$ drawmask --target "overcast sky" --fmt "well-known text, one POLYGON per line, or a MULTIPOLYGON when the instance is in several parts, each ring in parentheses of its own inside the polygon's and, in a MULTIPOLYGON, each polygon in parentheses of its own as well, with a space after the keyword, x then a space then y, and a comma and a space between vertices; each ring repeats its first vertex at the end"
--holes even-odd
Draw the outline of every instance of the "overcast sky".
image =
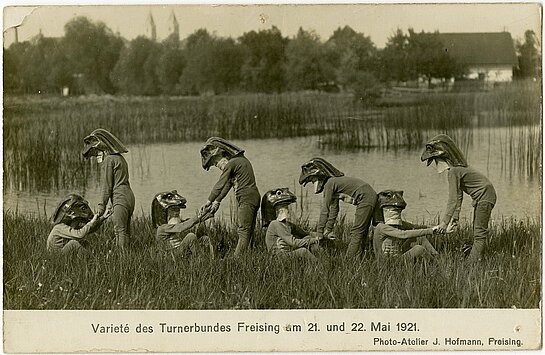
POLYGON ((279 28, 284 36, 293 36, 299 27, 315 30, 324 41, 340 26, 348 25, 357 31, 369 36, 378 47, 383 47, 389 36, 398 28, 405 31, 409 28, 413 28, 417 31, 462 32, 492 32, 509 31, 514 38, 523 38, 524 30, 531 29, 540 34, 540 4, 521 3, 515 4, 465 4, 437 5, 423 4, 377 4, 339 5, 219 5, 147 5, 59 6, 43 5, 36 8, 12 7, 4 7, 4 45, 8 46, 14 41, 14 31, 11 27, 23 18, 25 22, 18 28, 19 40, 24 41, 36 35, 41 30, 44 36, 61 37, 64 33, 64 24, 76 16, 85 16, 95 21, 102 21, 115 32, 119 31, 121 36, 130 40, 145 33, 146 20, 150 11, 157 26, 157 36, 159 40, 166 38, 170 12, 174 11, 180 25, 180 34, 183 39, 199 28, 204 28, 221 36, 230 36, 235 38, 246 32, 253 30, 267 29, 274 25, 279 28))

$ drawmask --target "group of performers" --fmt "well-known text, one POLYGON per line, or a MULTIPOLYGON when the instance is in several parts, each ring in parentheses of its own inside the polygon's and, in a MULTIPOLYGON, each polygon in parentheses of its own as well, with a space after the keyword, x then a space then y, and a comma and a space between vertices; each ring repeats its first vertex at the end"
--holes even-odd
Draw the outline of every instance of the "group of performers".
MULTIPOLYGON (((194 251, 199 244, 205 244, 213 255, 214 248, 209 237, 198 236, 191 231, 194 226, 214 216, 221 203, 231 189, 235 191, 237 206, 237 244, 232 257, 240 257, 253 243, 258 211, 261 207, 262 227, 267 229, 264 241, 269 252, 277 257, 301 257, 314 260, 320 245, 336 239, 334 227, 339 211, 339 200, 355 206, 355 214, 347 245, 346 258, 357 259, 373 252, 377 258, 398 257, 413 259, 426 254, 437 256, 437 252, 426 237, 436 233, 448 233, 457 227, 464 192, 472 197, 474 209, 473 228, 473 244, 469 257, 472 261, 481 260, 487 242, 489 218, 496 201, 495 189, 487 177, 468 166, 465 157, 449 136, 441 134, 428 141, 420 160, 435 165, 438 174, 447 171, 449 186, 448 203, 439 225, 429 228, 418 228, 401 219, 401 212, 407 205, 400 190, 386 190, 378 193, 366 182, 358 178, 347 176, 323 158, 316 157, 302 164, 299 183, 304 186, 310 183, 314 186, 314 193, 323 195, 318 223, 315 232, 307 232, 292 222, 289 205, 296 201, 296 196, 287 188, 274 188, 260 196, 252 166, 241 148, 221 138, 211 136, 200 151, 203 169, 218 168, 222 173, 212 189, 207 200, 193 217, 184 220, 180 213, 188 201, 175 190, 157 193, 152 202, 152 221, 157 230, 155 238, 174 254, 185 255, 194 251), (373 224, 372 249, 368 235, 373 224)), ((71 194, 60 201, 53 215, 54 226, 47 239, 47 247, 51 252, 65 254, 81 251, 86 247, 88 235, 93 232, 108 218, 112 221, 116 244, 122 251, 128 247, 130 239, 130 223, 135 205, 135 198, 130 186, 128 166, 122 154, 128 151, 118 138, 105 129, 96 129, 84 139, 83 157, 94 157, 102 165, 101 198, 95 214, 81 195, 71 194)))

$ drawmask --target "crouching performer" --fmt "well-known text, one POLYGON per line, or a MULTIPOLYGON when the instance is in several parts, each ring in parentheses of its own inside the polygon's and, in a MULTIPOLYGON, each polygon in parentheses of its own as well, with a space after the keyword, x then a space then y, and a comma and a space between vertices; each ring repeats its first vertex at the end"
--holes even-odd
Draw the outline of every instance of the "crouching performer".
POLYGON ((272 255, 280 257, 285 256, 292 256, 305 258, 309 260, 316 260, 316 258, 309 249, 317 250, 319 239, 317 236, 311 236, 300 227, 289 221, 290 215, 289 205, 296 201, 296 196, 290 192, 288 188, 278 188, 269 191, 263 195, 261 205, 262 222, 263 227, 267 227, 266 238, 266 243, 267 249, 272 255))
POLYGON ((222 171, 220 178, 214 186, 205 205, 201 206, 201 213, 205 208, 210 208, 210 212, 214 215, 221 203, 232 187, 234 187, 238 208, 238 216, 237 220, 238 226, 238 240, 234 255, 235 257, 239 257, 245 252, 253 238, 258 208, 259 210, 260 195, 256 185, 255 176, 251 163, 244 155, 244 150, 221 138, 213 137, 209 138, 200 152, 202 160, 202 168, 208 171, 211 166, 215 166, 222 171))
POLYGON ((54 225, 47 239, 47 251, 63 254, 79 253, 84 250, 88 245, 88 236, 95 231, 110 214, 109 210, 101 216, 92 212, 87 201, 84 200, 80 195, 74 194, 70 194, 60 201, 54 213, 52 218, 54 225))
POLYGON ((99 202, 97 214, 101 215, 103 214, 109 201, 111 200, 113 210, 112 219, 114 226, 114 231, 117 247, 123 249, 128 247, 130 235, 130 222, 135 206, 135 198, 129 183, 129 175, 128 164, 121 154, 129 152, 125 146, 112 134, 106 130, 102 129, 96 129, 91 134, 84 138, 85 147, 83 153, 84 159, 95 155, 98 163, 102 163, 101 194, 101 201, 99 202))
POLYGON ((434 256, 438 253, 425 236, 431 235, 438 230, 438 226, 430 228, 418 229, 413 229, 414 225, 402 220, 401 215, 402 210, 406 208, 406 203, 403 198, 403 191, 385 190, 378 193, 378 200, 375 215, 375 221, 379 222, 375 228, 373 238, 373 246, 376 257, 380 260, 381 258, 402 255, 405 259, 414 260, 418 257, 428 254, 434 256))
POLYGON ((434 161, 438 174, 448 170, 449 193, 447 205, 439 228, 441 232, 451 230, 458 222, 464 192, 472 197, 474 209, 473 224, 473 245, 469 257, 471 261, 477 261, 481 259, 487 242, 489 221, 493 207, 496 203, 496 192, 493 185, 486 176, 468 166, 467 162, 463 154, 449 136, 441 134, 429 140, 421 157, 421 161, 426 161, 428 166, 434 161))
POLYGON ((302 165, 301 176, 300 174, 299 183, 304 186, 309 182, 314 184, 316 194, 323 192, 323 198, 317 230, 324 238, 328 238, 332 237, 332 231, 339 212, 339 199, 356 206, 354 223, 350 233, 350 238, 346 256, 350 258, 358 257, 362 256, 368 243, 368 232, 373 214, 377 197, 375 190, 367 183, 359 179, 346 176, 327 161, 321 158, 314 158, 302 165))
MULTIPOLYGON (((161 243, 165 250, 172 252, 176 256, 183 256, 189 253, 196 255, 199 239, 195 233, 189 231, 191 228, 213 216, 208 208, 204 212, 187 219, 181 219, 181 209, 186 208, 186 199, 175 190, 168 192, 157 193, 152 202, 151 208, 152 212, 152 223, 157 229, 156 236, 157 240, 161 243)), ((214 255, 214 249, 208 236, 201 236, 200 243, 209 249, 211 259, 214 255)))

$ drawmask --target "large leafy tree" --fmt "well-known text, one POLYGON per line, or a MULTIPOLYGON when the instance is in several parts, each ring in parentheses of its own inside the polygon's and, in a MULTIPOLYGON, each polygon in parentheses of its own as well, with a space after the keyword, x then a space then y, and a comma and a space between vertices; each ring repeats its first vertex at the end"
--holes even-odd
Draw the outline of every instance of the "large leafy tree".
POLYGON ((405 35, 401 29, 397 29, 395 33, 389 37, 385 47, 380 53, 380 75, 382 80, 388 81, 393 80, 399 82, 406 81, 417 78, 417 74, 411 67, 409 57, 409 39, 407 35, 405 35))
POLYGON ((326 56, 331 68, 334 68, 336 81, 343 86, 352 89, 355 85, 359 85, 360 78, 372 75, 377 71, 377 51, 375 46, 369 37, 355 31, 349 26, 337 29, 325 44, 326 50, 326 56))
POLYGON ((245 51, 244 56, 245 56, 244 63, 241 69, 242 84, 245 89, 250 91, 267 92, 277 92, 282 91, 285 87, 285 77, 284 68, 286 60, 285 51, 288 42, 287 38, 283 37, 279 29, 274 26, 271 29, 259 31, 260 32, 251 31, 243 34, 239 39, 245 51))
POLYGON ((123 40, 118 36, 114 35, 112 31, 102 22, 98 22, 94 23, 85 17, 76 17, 68 22, 65 26, 65 34, 62 40, 62 47, 70 64, 70 69, 73 75, 83 76, 86 86, 88 90, 100 92, 112 93, 116 90, 110 79, 110 74, 118 60, 123 44, 123 40))
POLYGON ((289 88, 293 90, 308 89, 314 90, 319 89, 320 85, 327 82, 333 78, 333 70, 326 59, 326 51, 317 34, 311 31, 306 31, 299 27, 297 35, 289 42, 286 48, 286 58, 287 56, 286 71, 287 81, 289 88))
POLYGON ((184 50, 185 66, 182 74, 180 78, 180 85, 184 93, 199 94, 210 92, 216 94, 230 91, 239 87, 240 83, 240 74, 244 53, 242 47, 230 38, 225 39, 211 35, 205 30, 201 29, 189 36, 186 41, 186 46, 184 50))
POLYGON ((523 78, 539 78, 541 75, 541 55, 539 50, 540 44, 534 32, 528 29, 525 33, 525 39, 523 43, 518 43, 517 46, 519 67, 517 74, 523 78))
POLYGON ((159 93, 159 82, 156 72, 157 64, 161 55, 161 45, 143 36, 140 36, 131 41, 128 46, 124 48, 112 74, 112 79, 116 87, 121 93, 136 95, 155 95, 159 93))
POLYGON ((162 49, 160 57, 159 56, 156 71, 160 92, 167 95, 176 94, 180 93, 179 84, 179 79, 182 74, 185 65, 185 61, 179 38, 177 34, 172 34, 162 42, 162 49))
POLYGON ((12 44, 4 53, 5 87, 8 91, 17 91, 27 93, 36 93, 59 92, 63 86, 69 86, 72 80, 72 76, 69 71, 69 63, 60 44, 58 39, 44 37, 43 35, 39 34, 30 41, 12 44))
POLYGON ((407 50, 408 48, 409 66, 411 69, 411 74, 424 77, 430 86, 432 78, 448 79, 459 75, 463 70, 450 55, 445 51, 438 32, 430 33, 423 32, 417 33, 413 29, 409 29, 408 43, 407 50))

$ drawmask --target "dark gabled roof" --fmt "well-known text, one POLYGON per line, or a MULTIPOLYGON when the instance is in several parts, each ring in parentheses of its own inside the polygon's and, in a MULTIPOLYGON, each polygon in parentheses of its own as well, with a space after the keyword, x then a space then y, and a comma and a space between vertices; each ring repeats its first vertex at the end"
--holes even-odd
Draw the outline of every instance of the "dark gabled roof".
POLYGON ((479 64, 507 64, 516 65, 518 62, 510 32, 499 32, 497 33, 440 33, 439 37, 445 47, 445 51, 452 55, 460 64, 472 65, 479 64))

